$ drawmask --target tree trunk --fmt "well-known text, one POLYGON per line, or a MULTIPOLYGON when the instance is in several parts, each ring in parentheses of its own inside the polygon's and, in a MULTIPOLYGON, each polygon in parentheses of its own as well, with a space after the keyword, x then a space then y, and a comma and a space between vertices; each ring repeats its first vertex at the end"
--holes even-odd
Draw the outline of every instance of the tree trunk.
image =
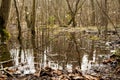
POLYGON ((31 18, 31 37, 33 49, 35 50, 36 46, 35 45, 35 26, 36 14, 36 1, 34 0, 33 1, 32 13, 31 18))
POLYGON ((118 7, 118 12, 117 21, 117 25, 119 25, 120 23, 119 24, 120 20, 120 0, 118 0, 118 4, 119 2, 118 7))
MULTIPOLYGON (((35 24, 36 18, 36 0, 33 0, 32 9, 32 11, 30 15, 30 20, 29 18, 29 14, 27 14, 28 10, 28 8, 27 6, 25 12, 26 10, 26 19, 27 25, 30 30, 31 36, 31 42, 33 50, 34 56, 35 57, 34 60, 36 62, 38 62, 37 55, 36 44, 35 37, 36 39, 35 30, 36 22, 35 24)), ((36 64, 35 67, 37 66, 36 64)))
POLYGON ((95 26, 95 11, 94 0, 91 0, 92 13, 91 16, 91 25, 94 26, 95 26))
POLYGON ((6 42, 6 38, 7 40, 5 33, 6 28, 9 15, 10 6, 11 0, 7 1, 9 0, 2 0, 0 11, 0 27, 1 41, 2 43, 6 42))
POLYGON ((68 10, 69 8, 71 18, 69 22, 68 23, 69 26, 72 22, 72 27, 76 27, 77 23, 76 25, 76 15, 79 9, 79 5, 78 7, 80 0, 77 0, 75 6, 72 8, 69 2, 71 1, 67 0, 66 1, 68 6, 68 10))
POLYGON ((23 49, 22 36, 22 31, 20 21, 20 16, 17 5, 16 0, 14 0, 14 3, 16 11, 17 18, 18 28, 19 33, 18 34, 18 40, 20 45, 19 50, 19 57, 21 55, 22 47, 23 49))
POLYGON ((72 24, 72 27, 76 27, 77 23, 76 25, 75 16, 76 15, 71 15, 71 17, 72 17, 68 23, 68 25, 72 24))
MULTIPOLYGON (((0 56, 0 61, 7 61, 11 59, 10 54, 10 53, 7 47, 8 47, 7 44, 6 39, 7 41, 8 35, 7 30, 6 29, 9 16, 9 13, 11 4, 11 0, 2 0, 2 1, 0 9, 0 30, 1 40, 0 49, 1 55, 0 53, 1 58, 0 56)), ((13 65, 12 62, 13 61, 11 61, 7 63, 3 63, 3 67, 8 67, 13 65)))
POLYGON ((36 45, 35 38, 35 28, 36 14, 36 0, 33 0, 32 12, 31 17, 31 28, 30 26, 31 30, 31 40, 34 53, 34 58, 35 56, 34 61, 37 62, 38 62, 37 57, 36 45))
MULTIPOLYGON (((107 26, 108 22, 107 18, 103 12, 101 11, 101 26, 107 26)), ((105 1, 101 0, 101 7, 103 11, 104 9, 104 11, 107 15, 108 10, 107 12, 107 0, 103 0, 105 1)))
MULTIPOLYGON (((104 21, 103 19, 104 23, 105 29, 105 40, 107 40, 107 36, 108 26, 107 28, 108 24, 108 19, 107 18, 103 13, 104 17, 104 21)), ((104 6, 104 10, 108 15, 107 4, 107 0, 105 0, 103 5, 106 5, 104 6)))
POLYGON ((108 19, 104 13, 103 14, 103 10, 108 16, 107 5, 107 0, 101 0, 101 10, 102 8, 101 13, 101 20, 100 24, 103 28, 104 26, 104 35, 105 41, 107 38, 107 29, 108 23, 108 19))
MULTIPOLYGON (((107 13, 103 10, 98 1, 99 0, 96 0, 98 6, 102 12, 110 22, 112 25, 114 29, 117 33, 116 34, 120 40, 120 36, 115 25, 107 13)), ((107 2, 107 1, 106 0, 106 2, 107 2)), ((107 22, 108 22, 108 21, 107 20, 107 22)))

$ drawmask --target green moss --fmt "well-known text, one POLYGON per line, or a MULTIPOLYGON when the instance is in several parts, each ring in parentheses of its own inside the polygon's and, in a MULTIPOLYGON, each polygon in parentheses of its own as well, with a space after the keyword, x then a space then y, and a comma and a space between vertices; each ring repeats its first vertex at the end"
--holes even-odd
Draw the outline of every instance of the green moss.
POLYGON ((10 38, 10 33, 5 29, 0 29, 0 32, 3 36, 4 34, 4 39, 7 40, 10 38))

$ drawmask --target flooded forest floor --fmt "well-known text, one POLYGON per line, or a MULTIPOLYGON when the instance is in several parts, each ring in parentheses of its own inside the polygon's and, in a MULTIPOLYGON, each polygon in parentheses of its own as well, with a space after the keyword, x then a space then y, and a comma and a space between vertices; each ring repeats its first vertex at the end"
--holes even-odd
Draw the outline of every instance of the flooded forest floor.
MULTIPOLYGON (((42 28, 44 29, 40 29, 41 33, 38 33, 36 42, 38 42, 37 45, 36 49, 38 54, 34 55, 33 51, 35 50, 30 48, 31 45, 28 44, 30 40, 26 40, 30 38, 28 34, 27 33, 29 32, 25 32, 24 37, 25 37, 24 41, 23 41, 25 45, 24 46, 25 49, 22 50, 21 54, 19 54, 19 50, 17 46, 17 42, 13 40, 11 40, 10 50, 11 54, 14 64, 12 67, 1 67, 0 72, 0 80, 120 80, 120 39, 116 36, 116 32, 112 30, 105 32, 105 36, 104 34, 104 30, 100 35, 96 29, 88 29, 82 30, 79 28, 62 28, 59 30, 55 28, 51 30, 47 28, 42 28), (35 58, 37 58, 37 62, 35 62, 35 58)), ((11 37, 14 38, 15 36, 11 37)), ((15 32, 11 33, 12 34, 15 32)))

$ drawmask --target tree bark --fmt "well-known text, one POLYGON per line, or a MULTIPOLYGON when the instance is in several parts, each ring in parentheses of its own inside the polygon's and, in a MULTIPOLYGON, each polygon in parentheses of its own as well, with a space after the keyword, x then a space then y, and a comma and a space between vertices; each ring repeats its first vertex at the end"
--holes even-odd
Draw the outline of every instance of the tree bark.
MULTIPOLYGON (((11 59, 9 50, 8 49, 7 42, 6 42, 8 34, 7 36, 6 34, 7 30, 6 29, 9 16, 9 13, 11 4, 11 0, 2 0, 1 6, 0 9, 0 30, 1 40, 0 49, 1 55, 0 53, 1 58, 0 56, 0 61, 7 61, 11 59)), ((1 64, 4 66, 2 67, 8 67, 13 65, 11 60, 10 62, 1 64)))
POLYGON ((0 29, 1 39, 1 43, 2 43, 6 42, 6 38, 7 40, 4 30, 6 30, 6 28, 8 20, 9 15, 10 7, 11 0, 7 1, 9 0, 2 0, 0 11, 0 29))
POLYGON ((32 15, 31 16, 31 34, 32 36, 31 37, 33 49, 36 48, 35 43, 35 26, 36 14, 36 0, 33 0, 32 15))
POLYGON ((22 31, 20 21, 20 16, 17 5, 16 0, 14 0, 14 3, 16 11, 17 18, 18 28, 19 34, 18 32, 18 37, 17 37, 20 45, 19 50, 19 57, 21 55, 22 47, 23 49, 22 36, 22 31))

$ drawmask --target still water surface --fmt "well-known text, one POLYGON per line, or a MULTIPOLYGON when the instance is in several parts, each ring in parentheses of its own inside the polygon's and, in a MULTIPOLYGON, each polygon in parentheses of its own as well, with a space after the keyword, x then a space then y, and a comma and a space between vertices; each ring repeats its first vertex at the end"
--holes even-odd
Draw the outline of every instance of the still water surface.
MULTIPOLYGON (((19 50, 17 49, 11 49, 11 55, 14 60, 14 66, 20 66, 18 68, 19 70, 24 72, 24 74, 34 73, 35 71, 34 61, 33 50, 29 49, 26 49, 24 52, 22 49, 22 52, 19 58, 19 50), (19 65, 21 64, 24 64, 24 66, 19 65)), ((96 57, 96 53, 95 51, 92 57, 92 60, 90 60, 88 59, 89 55, 87 54, 83 54, 83 56, 81 62, 81 70, 84 72, 89 71, 89 68, 90 70, 92 66, 100 66, 101 64, 100 65, 99 61, 101 57, 101 60, 103 55, 97 55, 96 57)), ((53 60, 51 60, 47 57, 46 53, 44 53, 44 57, 43 60, 44 58, 43 64, 38 63, 40 64, 38 65, 43 65, 44 63, 44 67, 49 65, 51 68, 56 69, 62 69, 62 66, 57 63, 53 60), (48 61, 48 65, 47 62, 46 61, 48 61)), ((68 70, 71 71, 72 69, 72 63, 71 65, 70 63, 66 65, 68 70)), ((76 62, 77 64, 77 61, 76 62)))

